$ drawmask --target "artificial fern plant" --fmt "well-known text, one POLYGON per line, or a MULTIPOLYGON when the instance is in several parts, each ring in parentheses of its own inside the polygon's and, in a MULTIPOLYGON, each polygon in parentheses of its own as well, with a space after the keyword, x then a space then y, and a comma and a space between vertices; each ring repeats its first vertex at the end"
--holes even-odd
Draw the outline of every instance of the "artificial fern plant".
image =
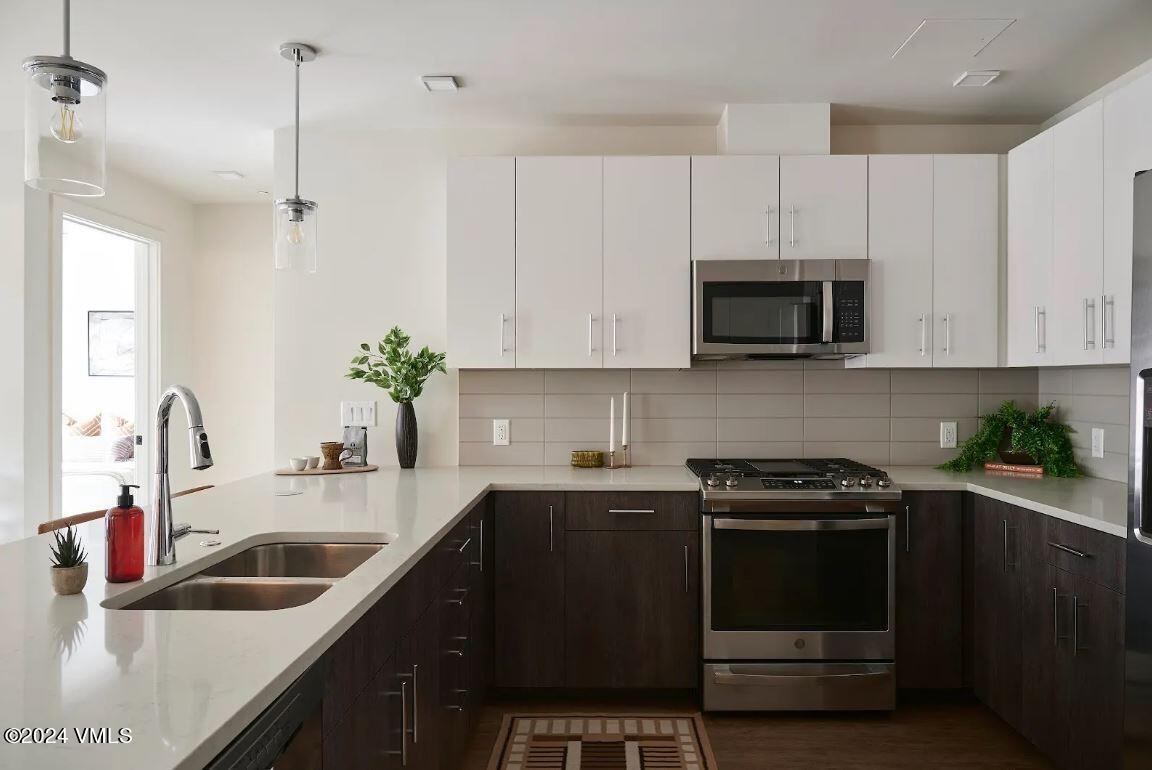
POLYGON ((346 376, 351 379, 361 380, 375 385, 388 391, 392 400, 397 403, 409 403, 421 395, 426 381, 434 372, 446 373, 445 353, 433 353, 426 345, 414 355, 408 350, 411 337, 398 327, 393 327, 382 341, 377 343, 375 353, 368 343, 360 343, 361 352, 351 360, 351 367, 346 376))
POLYGON ((86 553, 73 526, 68 526, 63 534, 58 530, 54 532, 55 545, 51 549, 53 566, 59 568, 70 568, 79 566, 86 561, 86 553))
POLYGON ((1072 430, 1069 426, 1050 420, 1056 406, 1054 401, 1030 413, 1018 408, 1013 401, 1009 400, 1002 403, 996 411, 983 417, 979 430, 962 444, 957 457, 938 467, 948 471, 965 472, 996 458, 999 445, 1008 430, 1011 451, 1032 456, 1043 468, 1046 475, 1072 477, 1079 475, 1068 435, 1072 430))

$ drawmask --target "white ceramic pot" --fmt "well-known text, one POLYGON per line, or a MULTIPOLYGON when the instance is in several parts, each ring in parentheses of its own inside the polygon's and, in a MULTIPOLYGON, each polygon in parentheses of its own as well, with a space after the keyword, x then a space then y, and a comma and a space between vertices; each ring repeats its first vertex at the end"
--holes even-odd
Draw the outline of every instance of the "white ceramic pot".
POLYGON ((77 566, 64 568, 54 566, 50 567, 52 584, 56 593, 60 595, 73 595, 81 592, 85 587, 88 575, 88 563, 85 562, 77 566))

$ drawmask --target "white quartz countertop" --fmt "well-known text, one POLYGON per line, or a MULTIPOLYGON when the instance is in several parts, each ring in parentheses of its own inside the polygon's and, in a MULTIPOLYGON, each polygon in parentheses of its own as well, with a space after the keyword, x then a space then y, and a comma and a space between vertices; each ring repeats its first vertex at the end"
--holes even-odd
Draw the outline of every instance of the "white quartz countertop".
POLYGON ((888 467, 887 472, 904 490, 966 490, 1123 538, 1127 537, 1127 484, 1089 477, 1071 479, 1051 477, 1025 478, 992 474, 980 471, 958 474, 927 467, 888 467))
MULTIPOLYGON (((0 768, 198 768, 208 762, 394 584, 489 490, 694 491, 699 482, 682 467, 647 467, 613 471, 547 467, 449 467, 312 477, 257 476, 173 501, 176 519, 203 528, 220 528, 220 547, 201 547, 204 535, 192 534, 177 542, 177 565, 147 569, 143 583, 105 584, 102 521, 80 526, 90 557, 90 578, 82 595, 56 598, 48 579, 50 535, 27 538, 0 547, 0 727, 131 729, 131 743, 83 746, 72 732, 64 745, 14 745, 0 741, 0 768), (123 602, 183 578, 249 545, 286 539, 324 541, 390 540, 389 545, 314 601, 301 607, 269 612, 181 611, 125 611, 104 608, 102 601, 123 602), (290 497, 275 494, 290 490, 303 492, 290 497)), ((1124 537, 1125 485, 1092 479, 1008 479, 978 473, 957 475, 921 468, 893 468, 888 470, 904 489, 966 489, 1124 537)))

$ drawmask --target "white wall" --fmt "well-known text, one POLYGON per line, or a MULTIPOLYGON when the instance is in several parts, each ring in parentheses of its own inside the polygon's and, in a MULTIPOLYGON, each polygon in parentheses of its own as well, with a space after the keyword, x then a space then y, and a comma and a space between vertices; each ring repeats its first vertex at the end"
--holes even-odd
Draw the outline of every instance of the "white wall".
POLYGON ((23 359, 24 269, 23 235, 24 195, 22 156, 24 136, 17 132, 0 132, 0 232, 5 233, 0 239, 0 345, 6 364, 0 368, 0 453, 0 543, 19 537, 23 530, 24 466, 24 403, 23 359))
POLYGON ((196 333, 191 341, 195 391, 201 404, 214 455, 214 467, 195 475, 195 483, 219 484, 270 470, 273 466, 273 396, 272 203, 265 205, 200 205, 195 207, 193 280, 192 293, 196 316, 196 333))
MULTIPOLYGON (((369 461, 387 465, 396 465, 392 428, 394 406, 383 391, 343 378, 358 342, 380 340, 392 325, 400 325, 412 335, 414 344, 444 350, 446 337, 445 184, 447 157, 459 155, 600 154, 714 154, 716 127, 689 127, 588 127, 350 132, 303 130, 301 194, 319 202, 320 269, 319 274, 277 273, 275 283, 275 460, 282 465, 292 455, 318 454, 318 442, 341 437, 338 404, 341 399, 377 399, 379 427, 369 432, 369 461)), ((457 458, 457 374, 435 375, 415 407, 420 427, 419 465, 453 465, 457 458)), ((291 129, 276 133, 276 190, 279 198, 291 185, 291 129)))
POLYGON ((975 125, 954 124, 950 125, 833 125, 831 131, 831 145, 833 154, 908 154, 953 153, 1002 154, 1039 132, 1040 127, 1032 125, 975 125))

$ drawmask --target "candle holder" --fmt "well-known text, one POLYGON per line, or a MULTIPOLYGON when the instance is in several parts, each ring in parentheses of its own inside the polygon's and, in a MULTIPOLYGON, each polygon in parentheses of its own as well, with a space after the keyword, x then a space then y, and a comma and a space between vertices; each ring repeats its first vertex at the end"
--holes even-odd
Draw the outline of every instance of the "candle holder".
POLYGON ((608 469, 621 469, 630 467, 629 456, 629 449, 627 445, 621 445, 620 451, 612 450, 607 453, 607 461, 604 467, 608 469))

